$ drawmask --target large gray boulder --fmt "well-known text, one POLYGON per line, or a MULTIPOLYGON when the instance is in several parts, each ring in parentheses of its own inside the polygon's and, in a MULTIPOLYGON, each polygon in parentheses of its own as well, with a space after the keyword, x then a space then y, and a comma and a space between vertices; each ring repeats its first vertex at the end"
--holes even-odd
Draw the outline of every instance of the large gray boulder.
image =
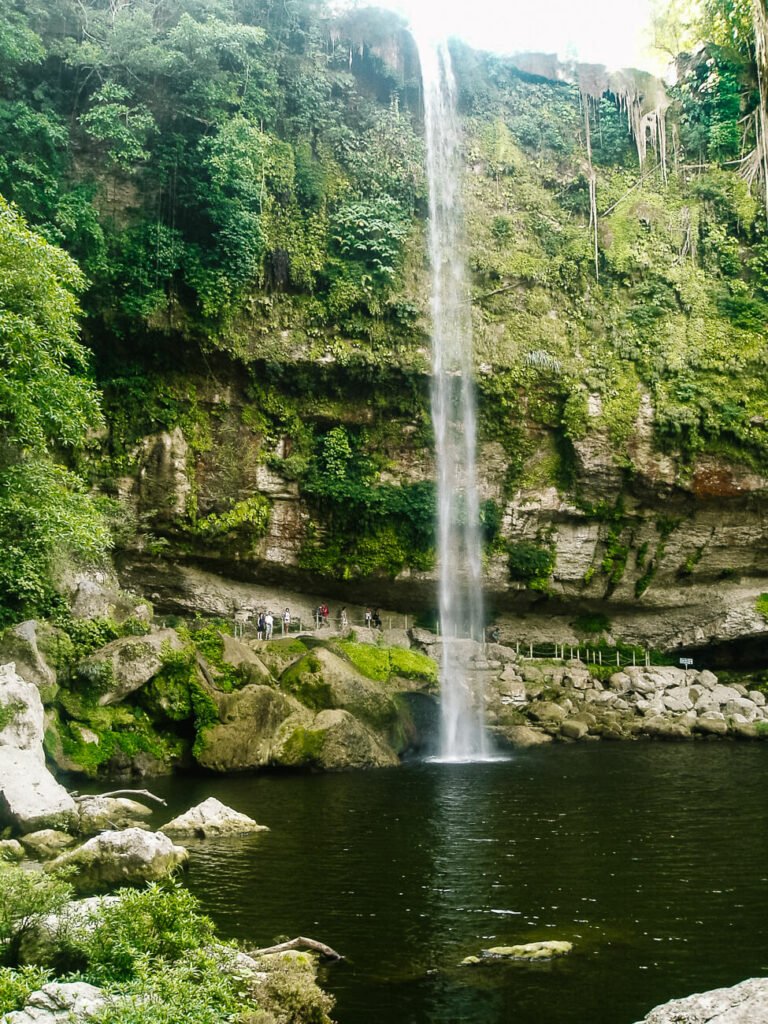
POLYGON ((173 836, 195 836, 201 838, 234 835, 239 835, 268 830, 266 826, 260 825, 253 819, 228 807, 214 797, 210 797, 181 815, 176 817, 161 828, 164 833, 173 836))
POLYGON ((77 807, 79 818, 79 830, 82 835, 90 836, 106 830, 119 830, 131 827, 149 828, 145 821, 152 816, 152 810, 143 804, 125 797, 110 797, 99 795, 90 795, 77 798, 77 807))
POLYGON ((721 988, 671 1001, 656 1007, 639 1024, 764 1024, 768 1019, 768 978, 756 978, 747 980, 730 988, 721 988))
POLYGON ((111 642, 82 661, 78 667, 78 673, 99 695, 99 705, 109 705, 117 703, 146 684, 162 669, 164 651, 181 651, 185 646, 174 629, 163 629, 143 636, 121 638, 111 642))
POLYGON ((105 1004, 105 998, 101 990, 85 982, 72 982, 68 983, 52 982, 30 995, 23 1010, 13 1011, 3 1017, 0 1024, 80 1024, 95 1017, 105 1004))
POLYGON ((35 685, 24 681, 15 671, 15 667, 13 663, 0 667, 0 821, 25 833, 47 828, 72 829, 76 820, 75 802, 68 792, 56 781, 46 767, 43 748, 44 726, 44 713, 39 691, 35 685))
POLYGON ((47 658, 54 651, 59 641, 62 648, 71 649, 71 642, 68 637, 46 624, 30 619, 5 630, 0 637, 0 663, 14 662, 16 671, 26 682, 34 684, 40 692, 42 701, 46 703, 54 698, 58 689, 56 671, 47 658))
POLYGON ((80 891, 92 891, 119 885, 141 884, 145 881, 157 881, 172 873, 186 863, 189 854, 183 847, 175 846, 171 840, 161 832, 151 833, 139 828, 131 828, 120 831, 106 831, 92 838, 74 851, 67 852, 46 865, 46 870, 54 871, 62 868, 77 867, 73 882, 80 891))

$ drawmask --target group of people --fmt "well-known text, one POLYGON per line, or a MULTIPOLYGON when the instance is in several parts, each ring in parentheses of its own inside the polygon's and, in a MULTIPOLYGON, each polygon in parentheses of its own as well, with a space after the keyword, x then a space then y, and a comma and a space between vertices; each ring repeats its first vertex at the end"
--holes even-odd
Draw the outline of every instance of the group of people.
MULTIPOLYGON (((324 603, 318 606, 315 611, 315 619, 318 628, 328 625, 330 616, 328 604, 324 603)), ((381 628, 381 620, 378 608, 372 611, 370 607, 365 609, 365 626, 371 628, 381 628)), ((337 612, 336 621, 339 627, 342 631, 349 627, 349 620, 346 605, 337 612)))
MULTIPOLYGON (((266 640, 271 639, 273 635, 275 618, 271 611, 259 611, 257 618, 257 640, 266 640)), ((289 607, 286 607, 281 617, 282 634, 285 635, 290 632, 291 616, 289 607)))
POLYGON ((379 610, 377 607, 373 612, 369 606, 365 610, 365 625, 370 628, 381 629, 381 620, 379 610))

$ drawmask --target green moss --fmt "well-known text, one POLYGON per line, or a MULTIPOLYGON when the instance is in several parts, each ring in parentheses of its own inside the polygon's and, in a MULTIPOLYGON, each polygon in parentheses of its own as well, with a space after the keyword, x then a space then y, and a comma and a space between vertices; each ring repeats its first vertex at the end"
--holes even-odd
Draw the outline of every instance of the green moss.
POLYGON ((323 731, 319 730, 315 731, 299 728, 293 732, 284 745, 282 759, 285 764, 300 765, 309 765, 321 763, 325 737, 323 731))
POLYGON ((101 708, 99 714, 92 714, 87 721, 64 721, 55 713, 45 735, 45 747, 50 756, 55 758, 58 749, 86 775, 96 777, 101 769, 120 751, 129 758, 145 752, 169 767, 178 760, 184 749, 184 741, 171 733, 156 728, 141 708, 122 705, 116 708, 101 708))
POLYGON ((757 613, 763 615, 768 621, 768 594, 763 593, 760 594, 755 603, 755 609, 757 613))
POLYGON ((311 652, 305 656, 284 671, 280 678, 280 685, 283 690, 289 693, 311 710, 320 711, 330 708, 334 705, 330 685, 323 679, 321 661, 311 652))
POLYGON ((420 681, 430 684, 436 684, 438 677, 438 666, 432 659, 420 652, 392 647, 380 647, 349 641, 342 641, 339 646, 343 652, 364 675, 376 681, 385 682, 394 676, 420 681))
POLYGON ((4 705, 0 706, 0 732, 13 722, 19 714, 26 710, 26 704, 20 700, 14 700, 4 705))

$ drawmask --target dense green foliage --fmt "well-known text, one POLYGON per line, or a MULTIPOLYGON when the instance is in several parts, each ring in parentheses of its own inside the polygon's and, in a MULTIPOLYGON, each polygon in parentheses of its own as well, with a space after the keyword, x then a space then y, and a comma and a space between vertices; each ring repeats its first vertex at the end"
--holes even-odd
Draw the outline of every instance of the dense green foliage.
MULTIPOLYGON (((144 890, 121 890, 116 901, 95 906, 87 921, 77 921, 59 929, 52 958, 65 980, 75 973, 77 979, 99 986, 106 994, 105 1006, 94 1019, 101 1024, 215 1024, 273 1019, 275 1011, 286 1024, 328 1024, 332 1000, 313 985, 314 973, 309 960, 258 965, 265 972, 259 979, 236 963, 236 949, 217 940, 212 922, 200 912, 197 900, 184 888, 170 881, 163 885, 149 884, 144 890)), ((0 893, 7 908, 0 923, 6 939, 5 921, 12 920, 18 929, 48 913, 57 913, 71 894, 65 884, 48 875, 14 868, 0 872, 0 893)), ((22 1007, 28 995, 47 981, 50 973, 37 967, 8 968, 0 968, 0 1014, 22 1007)), ((13 950, 5 946, 6 959, 13 964, 13 950)))
POLYGON ((53 564, 71 554, 97 562, 109 547, 109 536, 96 502, 87 497, 77 476, 55 461, 56 451, 81 449, 86 432, 100 423, 96 392, 88 376, 87 350, 77 341, 77 292, 83 288, 83 278, 73 260, 27 228, 19 214, 0 197, 0 534, 4 540, 0 550, 0 621, 51 604, 53 564))
MULTIPOLYGON (((43 270, 27 298, 3 297, 16 346, 26 339, 25 387, 0 413, 11 447, 0 481, 0 526, 11 541, 0 558, 5 614, 27 613, 52 602, 51 571, 63 553, 95 562, 109 543, 103 524, 71 474, 48 459, 20 472, 17 454, 27 445, 67 447, 96 490, 118 499, 125 479, 147 464, 146 436, 177 431, 184 442, 184 493, 149 495, 127 513, 106 505, 117 540, 149 552, 256 561, 268 552, 280 477, 301 501, 299 565, 308 573, 340 579, 397 575, 434 564, 434 491, 423 455, 433 447, 428 412, 426 205, 417 58, 411 41, 394 15, 362 10, 334 17, 316 0, 280 6, 264 0, 179 0, 166 4, 3 0, 0 4, 0 189, 39 234, 31 237, 17 215, 3 206, 7 253, 23 277, 33 250, 43 270), (76 292, 84 287, 85 334, 103 393, 108 432, 84 459, 75 451, 99 420, 84 353, 76 344, 76 292), (42 239, 65 247, 82 270, 42 239)), ((629 480, 635 467, 630 443, 641 411, 650 409, 653 444, 672 456, 681 481, 690 476, 701 452, 714 452, 762 470, 768 469, 768 388, 763 337, 768 320, 768 248, 759 161, 754 163, 759 96, 751 7, 743 0, 706 0, 692 17, 676 2, 657 17, 660 45, 684 50, 666 118, 667 160, 649 144, 643 167, 618 93, 580 96, 578 85, 521 71, 509 60, 454 47, 469 167, 465 188, 478 375, 480 441, 500 443, 506 462, 504 498, 523 486, 582 491, 573 444, 602 431, 629 480), (590 230, 589 165, 596 175, 597 237, 590 230), (591 164, 587 158, 585 117, 591 129, 591 164)), ((506 555, 514 579, 546 590, 552 554, 545 539, 534 552, 506 548, 500 506, 483 507, 487 551, 506 555)), ((615 529, 599 571, 609 589, 622 579, 628 538, 615 529)), ((643 114, 652 110, 659 89, 642 73, 629 79, 643 114)), ((649 553, 636 589, 648 586, 660 554, 649 553)))

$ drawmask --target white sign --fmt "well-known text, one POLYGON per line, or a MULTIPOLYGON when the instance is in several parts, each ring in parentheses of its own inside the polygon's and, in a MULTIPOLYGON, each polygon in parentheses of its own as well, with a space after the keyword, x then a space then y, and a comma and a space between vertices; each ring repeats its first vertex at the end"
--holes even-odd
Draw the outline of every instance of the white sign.
POLYGON ((681 665, 687 668, 693 665, 693 659, 689 658, 680 658, 679 661, 681 665))

